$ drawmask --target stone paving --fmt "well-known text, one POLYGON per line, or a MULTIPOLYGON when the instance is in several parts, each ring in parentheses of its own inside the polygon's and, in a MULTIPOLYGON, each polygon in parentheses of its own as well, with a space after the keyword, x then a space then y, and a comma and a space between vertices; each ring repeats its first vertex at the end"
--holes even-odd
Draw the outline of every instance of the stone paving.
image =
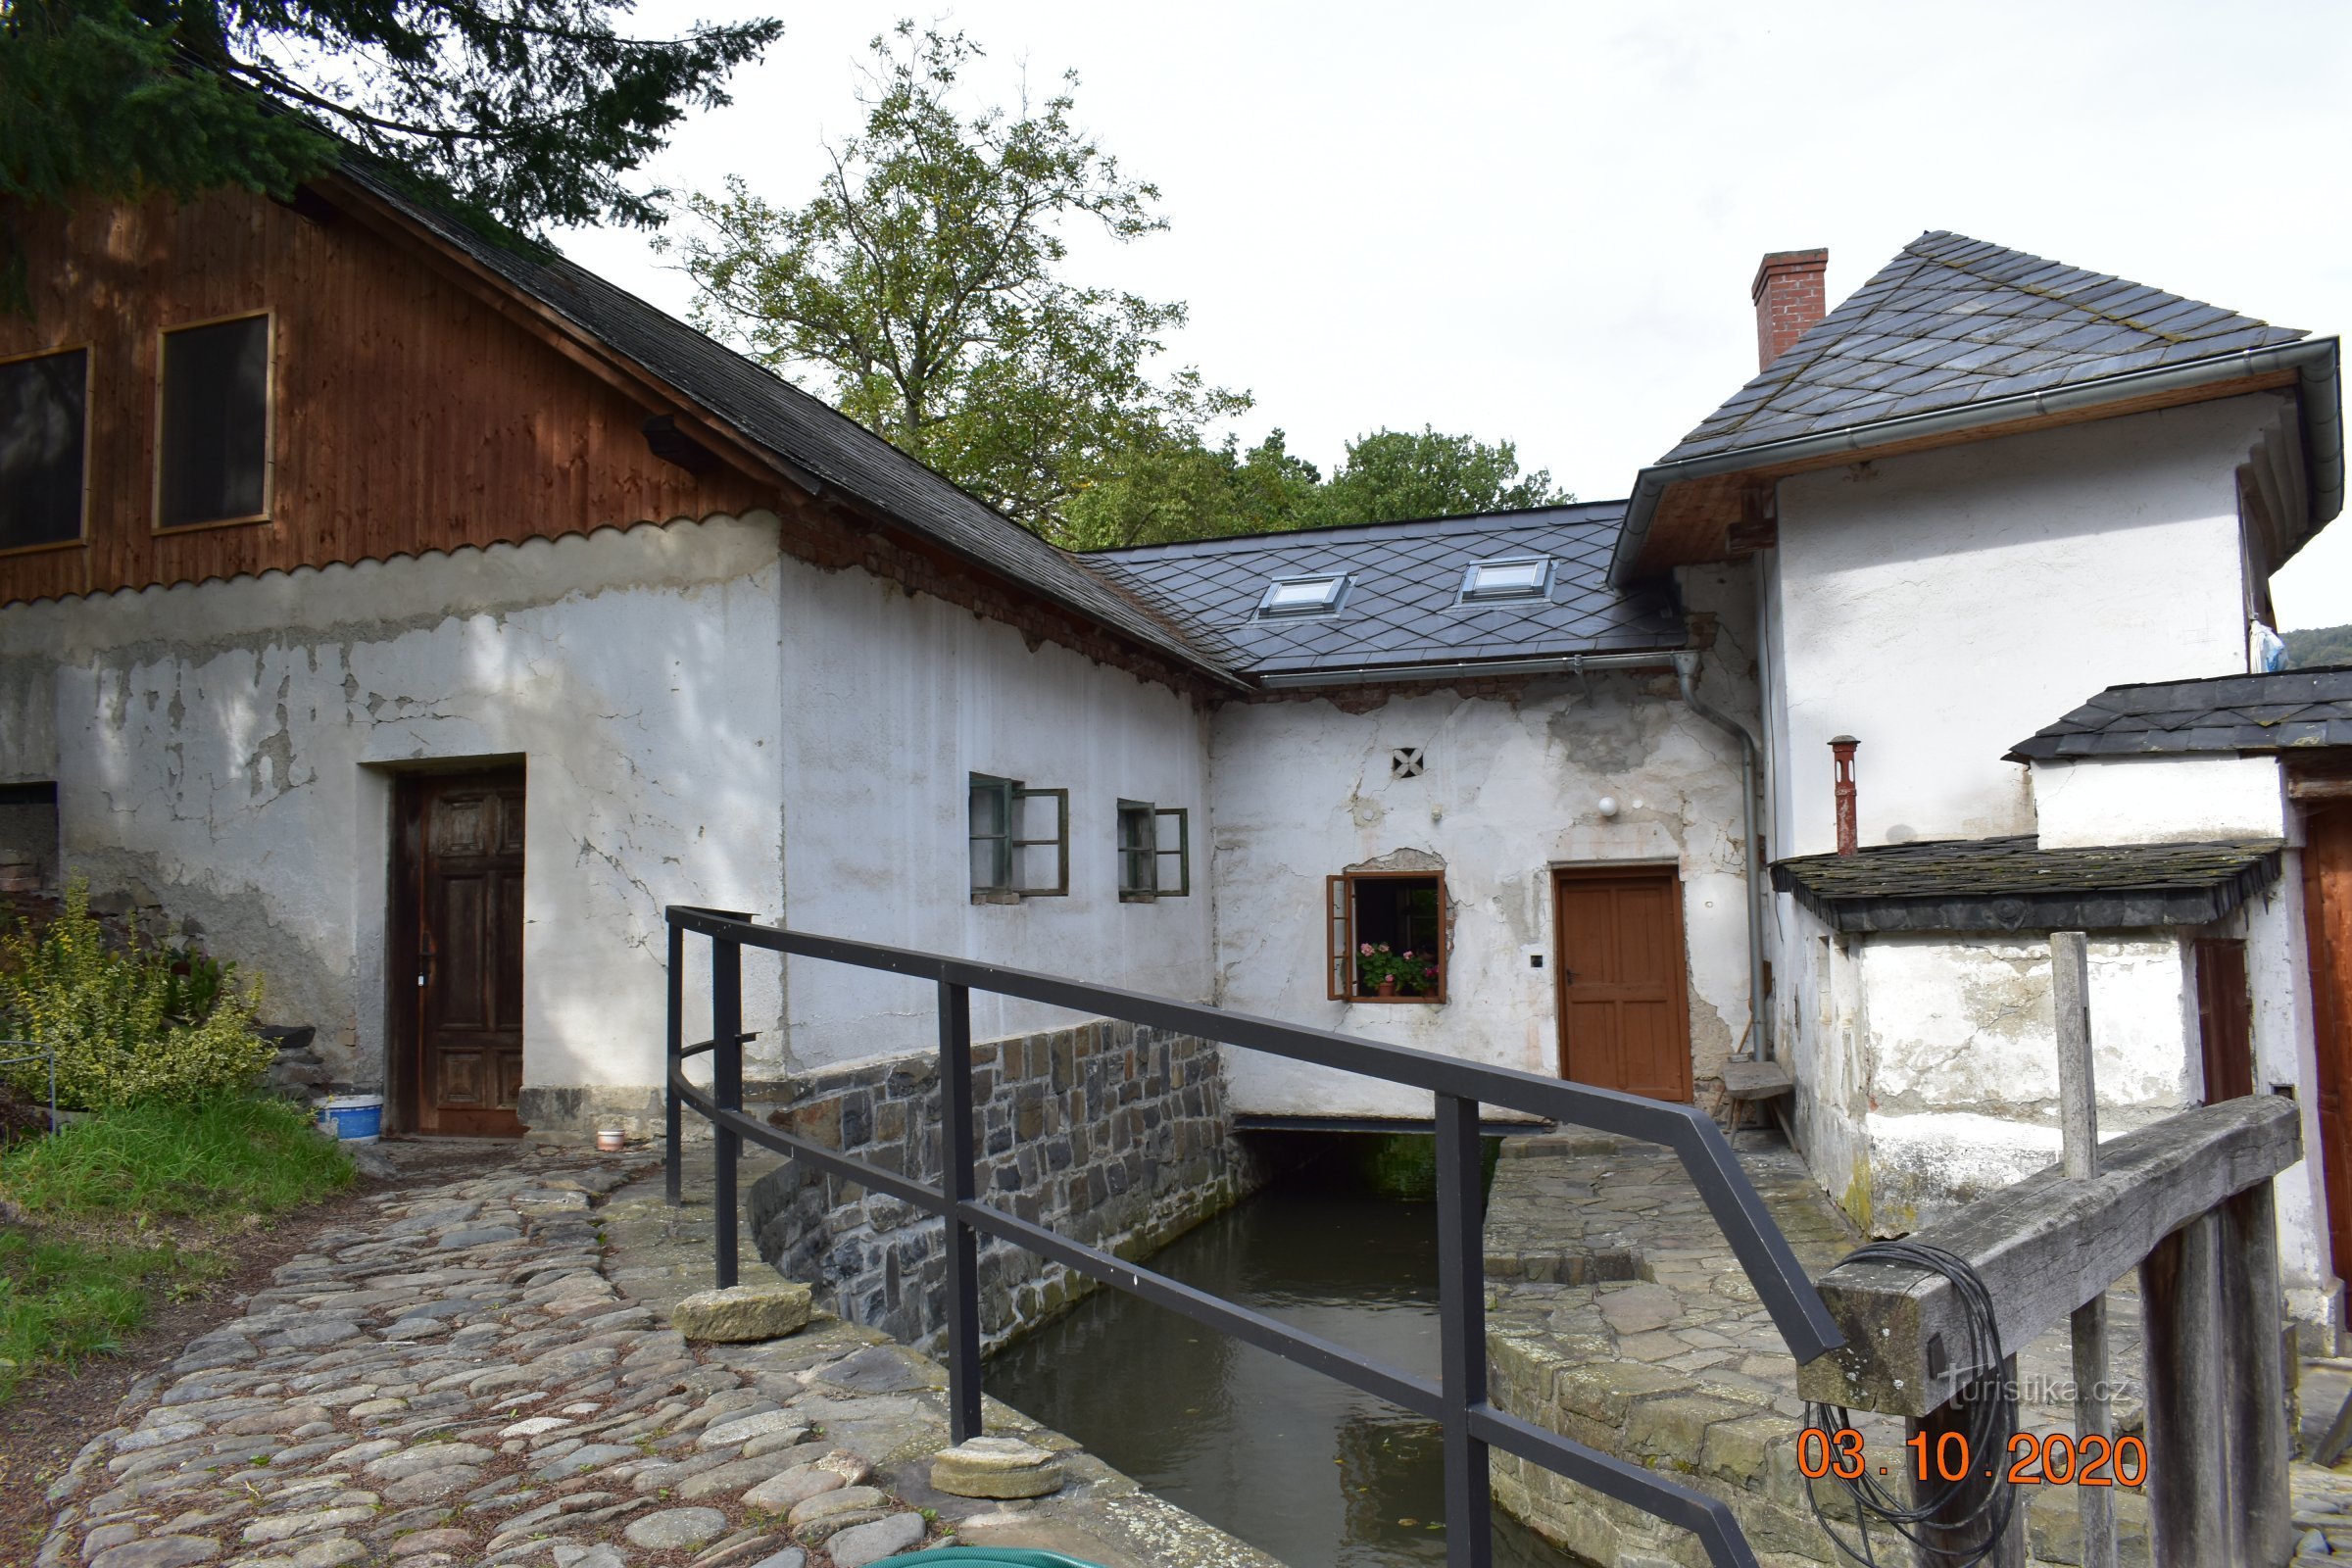
POLYGON ((1066 1441, 991 1402, 988 1427, 1059 1451, 1069 1480, 1057 1494, 1028 1502, 978 1501, 933 1492, 928 1462, 949 1442, 941 1368, 873 1331, 822 1317, 790 1339, 746 1346, 692 1346, 665 1324, 668 1305, 710 1282, 710 1207, 667 1208, 646 1158, 535 1150, 491 1174, 400 1189, 374 1199, 375 1215, 322 1235, 228 1321, 191 1343, 176 1363, 131 1390, 115 1429, 88 1444, 49 1495, 59 1509, 38 1568, 337 1568, 356 1563, 401 1568, 853 1568, 941 1540, 1048 1546, 1117 1567, 1278 1568, 1267 1559, 1147 1494, 1066 1441))
MULTIPOLYGON (((1840 1561, 1809 1507, 1795 1464, 1796 1436, 1805 1421, 1792 1358, 1676 1158, 1653 1146, 1585 1133, 1508 1140, 1492 1192, 1486 1237, 1494 1395, 1502 1406, 1595 1447, 1643 1463, 1731 1501, 1762 1562, 1790 1568, 1840 1561)), ((1592 1562, 1701 1563, 1692 1538, 1516 1460, 1496 1457, 1496 1494, 1508 1509, 1549 1539, 1592 1562)), ((1739 1155, 1806 1270, 1818 1276, 1860 1242, 1791 1151, 1777 1143, 1739 1155)), ((2034 1432, 2071 1431, 2071 1350, 2062 1331, 2020 1353, 2021 1426, 2034 1432)), ((2075 1494, 2067 1487, 2025 1488, 2034 1561, 2071 1564, 2080 1558, 2075 1494)), ((2122 1431, 2141 1423, 2136 1300, 2127 1288, 2110 1295, 2111 1365, 2122 1431)), ((1860 1417, 1869 1461, 1902 1473, 1904 1429, 1896 1421, 1860 1417)), ((2126 1563, 2147 1562, 2143 1497, 2118 1491, 2119 1536, 2126 1563)), ((1838 1494, 1825 1485, 1824 1507, 1838 1494)))

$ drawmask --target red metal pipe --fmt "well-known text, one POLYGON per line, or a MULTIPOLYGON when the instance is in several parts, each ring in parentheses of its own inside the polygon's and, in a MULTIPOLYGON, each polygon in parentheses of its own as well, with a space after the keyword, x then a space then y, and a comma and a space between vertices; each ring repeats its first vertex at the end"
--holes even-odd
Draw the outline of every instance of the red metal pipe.
POLYGON ((1838 855, 1854 856, 1858 849, 1857 795, 1854 779, 1854 759, 1859 740, 1847 734, 1833 738, 1829 743, 1833 752, 1838 855))

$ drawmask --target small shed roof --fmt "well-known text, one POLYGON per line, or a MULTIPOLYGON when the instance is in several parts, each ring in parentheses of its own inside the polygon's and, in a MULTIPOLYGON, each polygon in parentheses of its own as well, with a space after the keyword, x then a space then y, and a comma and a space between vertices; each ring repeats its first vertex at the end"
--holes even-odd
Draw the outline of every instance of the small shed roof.
POLYGON ((2052 761, 2124 757, 2267 753, 2327 747, 2352 748, 2352 665, 2112 686, 2013 748, 2006 757, 2019 761, 2052 761))
POLYGON ((1685 621, 1661 593, 1621 591, 1608 583, 1605 571, 1625 504, 1612 501, 1488 514, 1186 542, 1091 554, 1084 561, 1169 618, 1192 642, 1214 651, 1230 667, 1256 676, 1345 671, 1406 671, 1413 666, 1676 649, 1687 642, 1685 621), (1546 556, 1554 564, 1549 593, 1543 599, 1459 603, 1465 568, 1478 561, 1546 556), (1256 613, 1267 587, 1277 578, 1345 572, 1349 583, 1336 615, 1262 618, 1256 613))
POLYGON ((1904 931, 1937 932, 2140 928, 2210 924, 2274 883, 2281 871, 2278 840, 2042 849, 2033 835, 1870 847, 1850 856, 1821 855, 1786 859, 1772 866, 1775 890, 1791 894, 1838 932, 1904 931))

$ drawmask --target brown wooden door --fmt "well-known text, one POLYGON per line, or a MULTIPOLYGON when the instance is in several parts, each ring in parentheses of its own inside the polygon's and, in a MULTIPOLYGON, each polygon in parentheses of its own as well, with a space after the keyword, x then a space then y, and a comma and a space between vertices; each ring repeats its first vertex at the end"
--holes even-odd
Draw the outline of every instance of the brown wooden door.
POLYGON ((2314 1000, 2323 1158, 2334 1269, 2339 1277, 2352 1278, 2352 803, 2337 802, 2314 809, 2309 816, 2303 856, 2307 940, 2314 1000))
POLYGON ((2233 939, 2200 939, 2195 944, 2196 984, 2206 1104, 2214 1104, 2254 1093, 2249 993, 2244 941, 2233 939))
POLYGON ((1561 1077, 1667 1101, 1688 1102, 1692 1094, 1679 878, 1673 867, 1556 872, 1555 885, 1561 1077))
POLYGON ((421 1133, 516 1137, 522 1130, 515 1111, 522 1071, 522 880, 524 865, 524 779, 517 769, 405 781, 404 845, 409 854, 414 922, 405 954, 415 996, 413 1063, 404 1101, 414 1107, 413 1125, 421 1133))

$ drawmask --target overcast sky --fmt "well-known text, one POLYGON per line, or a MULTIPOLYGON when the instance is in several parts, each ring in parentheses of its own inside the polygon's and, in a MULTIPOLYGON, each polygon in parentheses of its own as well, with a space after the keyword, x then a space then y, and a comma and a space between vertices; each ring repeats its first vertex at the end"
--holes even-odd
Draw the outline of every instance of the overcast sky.
MULTIPOLYGON (((2342 162, 2352 143, 2352 6, 2337 4, 1345 4, 969 0, 939 11, 895 4, 643 0, 633 31, 676 30, 696 18, 780 14, 788 30, 763 63, 736 78, 734 107, 690 121, 653 173, 673 188, 710 188, 737 172, 771 200, 799 203, 815 188, 823 143, 857 127, 854 90, 866 40, 905 14, 967 32, 990 56, 968 79, 975 104, 1079 70, 1078 118, 1132 173, 1158 182, 1173 230, 1127 247, 1081 250, 1084 276, 1193 308, 1173 359, 1258 399, 1237 427, 1247 442, 1279 424, 1297 452, 1328 466, 1351 435, 1387 424, 1504 437, 1585 499, 1610 498, 1755 370, 1749 282, 1763 251, 1827 245, 1831 300, 1842 299, 1922 229, 1947 228, 2330 335, 2352 324, 2352 232, 2342 162)), ((2352 524, 2339 520, 2273 582, 2287 628, 2352 621, 2352 524)), ((633 231, 565 235, 574 259, 682 315, 691 290, 633 231)))

